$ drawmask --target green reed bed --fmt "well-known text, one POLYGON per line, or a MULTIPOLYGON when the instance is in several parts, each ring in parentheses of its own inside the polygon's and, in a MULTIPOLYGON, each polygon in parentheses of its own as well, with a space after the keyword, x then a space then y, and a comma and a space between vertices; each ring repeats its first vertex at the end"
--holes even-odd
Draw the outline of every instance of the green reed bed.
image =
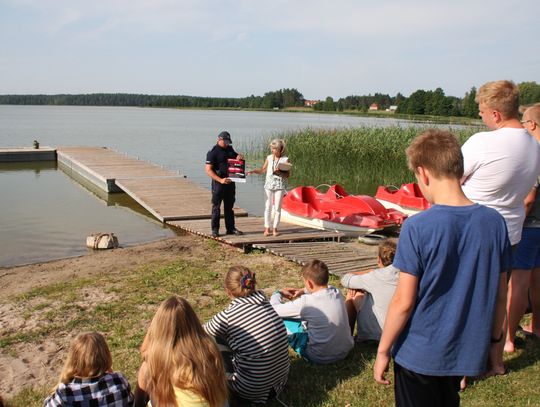
MULTIPOLYGON (((414 180, 414 175, 407 169, 405 150, 412 139, 426 128, 393 126, 384 128, 365 127, 342 129, 306 129, 278 134, 274 137, 284 139, 287 144, 287 154, 294 165, 293 174, 290 180, 291 187, 302 185, 341 184, 351 193, 374 195, 377 185, 400 185, 414 180)), ((248 164, 258 166, 268 152, 267 139, 258 144, 255 143, 247 147, 248 164)), ((462 143, 478 130, 476 126, 452 131, 462 143)))

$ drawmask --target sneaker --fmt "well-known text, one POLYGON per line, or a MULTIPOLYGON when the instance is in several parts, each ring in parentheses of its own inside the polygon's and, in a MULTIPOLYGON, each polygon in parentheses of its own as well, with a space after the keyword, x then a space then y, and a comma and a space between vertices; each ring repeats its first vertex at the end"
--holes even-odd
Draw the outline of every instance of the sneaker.
POLYGON ((228 230, 226 234, 229 235, 243 235, 243 232, 239 231, 241 230, 235 229, 230 231, 229 232, 228 230))
POLYGON ((215 238, 219 237, 219 233, 218 230, 212 230, 211 236, 214 238, 215 238))

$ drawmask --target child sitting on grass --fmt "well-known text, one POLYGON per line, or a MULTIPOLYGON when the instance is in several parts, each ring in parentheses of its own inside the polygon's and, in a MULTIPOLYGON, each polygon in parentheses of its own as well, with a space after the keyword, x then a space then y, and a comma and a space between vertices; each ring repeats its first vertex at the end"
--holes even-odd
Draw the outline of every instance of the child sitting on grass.
POLYGON ((198 318, 190 304, 183 298, 174 296, 162 302, 151 322, 141 348, 141 354, 144 360, 138 373, 138 386, 135 397, 137 406, 146 406, 149 398, 148 406, 207 407, 222 407, 227 405, 227 387, 224 369, 219 351, 213 339, 205 333, 198 318))
POLYGON ((407 219, 402 228, 393 265, 400 271, 398 284, 387 313, 374 367, 374 378, 380 384, 390 384, 384 375, 389 366, 391 351, 394 358, 395 397, 397 406, 458 406, 460 402, 459 392, 461 376, 477 376, 484 372, 489 354, 497 351, 496 344, 502 341, 506 296, 506 273, 510 259, 510 247, 506 225, 501 215, 495 210, 472 202, 463 193, 460 183, 463 173, 463 158, 458 140, 450 132, 439 130, 428 130, 414 139, 406 151, 409 168, 413 171, 423 194, 432 205, 430 209, 407 219))
POLYGON ((379 245, 378 258, 378 270, 349 273, 343 276, 341 282, 348 290, 345 303, 347 310, 352 335, 355 325, 358 320, 357 341, 374 340, 379 341, 389 304, 397 286, 399 271, 392 266, 393 259, 396 251, 397 239, 387 239, 379 245))
POLYGON ((226 293, 232 300, 225 310, 220 312, 204 325, 206 332, 215 337, 218 343, 224 345, 222 352, 226 369, 229 387, 234 397, 257 403, 264 403, 271 397, 279 394, 287 382, 290 364, 286 330, 281 320, 268 301, 262 291, 256 290, 255 274, 245 267, 241 266, 233 266, 227 272, 224 285, 226 293))
POLYGON ((133 396, 128 382, 122 374, 112 371, 112 357, 105 338, 97 332, 80 333, 72 342, 68 352, 67 359, 60 375, 60 381, 51 396, 44 401, 44 407, 67 406, 113 406, 133 406, 133 396))
POLYGON ((301 320, 306 327, 308 339, 304 349, 300 348, 300 355, 312 362, 320 364, 332 363, 344 359, 353 347, 354 343, 348 324, 348 320, 343 297, 338 289, 332 286, 328 285, 329 275, 328 269, 325 263, 319 260, 312 260, 302 267, 302 273, 305 289, 285 288, 274 293, 270 301, 279 316, 283 318, 301 320), (293 301, 282 303, 282 297, 293 301))

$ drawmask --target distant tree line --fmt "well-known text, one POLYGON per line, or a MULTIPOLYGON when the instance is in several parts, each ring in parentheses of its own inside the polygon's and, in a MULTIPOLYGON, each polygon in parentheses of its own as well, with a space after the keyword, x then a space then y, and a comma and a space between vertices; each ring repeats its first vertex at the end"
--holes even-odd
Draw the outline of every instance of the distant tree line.
MULTIPOLYGON (((52 95, 0 95, 0 104, 23 105, 55 105, 165 107, 214 108, 269 109, 279 109, 304 106, 305 98, 296 88, 268 92, 261 96, 252 95, 244 98, 228 98, 162 95, 127 94, 123 93, 112 94, 104 93, 70 95, 66 94, 52 95)), ((478 117, 478 106, 475 100, 477 90, 473 86, 462 98, 451 96, 447 96, 441 87, 434 90, 417 90, 407 97, 398 92, 393 98, 387 94, 376 93, 372 95, 362 96, 351 95, 336 101, 329 96, 323 101, 317 103, 312 107, 316 111, 354 111, 367 112, 372 104, 376 104, 378 110, 386 110, 393 106, 397 106, 396 113, 411 115, 457 116, 478 117)), ((540 85, 535 82, 523 82, 518 84, 520 91, 520 103, 524 105, 540 102, 540 85)))
POLYGON ((337 102, 332 97, 328 96, 325 100, 318 103, 314 106, 314 110, 323 111, 333 111, 356 110, 363 112, 367 112, 369 108, 373 103, 377 104, 379 110, 384 110, 393 105, 397 105, 406 98, 399 93, 394 98, 386 94, 375 93, 374 95, 360 96, 351 95, 344 98, 340 98, 337 102))
MULTIPOLYGON (((396 112, 399 113, 419 115, 454 116, 464 116, 462 106, 462 102, 468 98, 467 95, 462 99, 451 96, 446 96, 444 92, 440 87, 432 91, 418 90, 412 93, 409 97, 404 99, 402 103, 399 104, 396 112)), ((475 94, 472 98, 473 103, 476 92, 475 88, 472 88, 468 94, 475 94)), ((478 116, 478 110, 476 113, 470 112, 472 116, 478 116)))
MULTIPOLYGON (((417 90, 407 97, 399 93, 394 97, 384 94, 377 93, 366 96, 347 96, 336 101, 330 96, 315 105, 313 110, 324 111, 334 111, 355 110, 366 112, 373 103, 377 104, 378 110, 386 110, 393 106, 397 106, 396 113, 411 115, 453 116, 478 117, 478 105, 475 101, 477 89, 473 87, 461 98, 450 96, 446 96, 442 88, 438 88, 433 91, 417 90)), ((520 103, 524 105, 540 102, 540 85, 535 82, 523 82, 518 85, 520 92, 520 103)))
POLYGON ((107 93, 85 94, 79 94, 71 95, 67 94, 49 95, 0 95, 0 104, 23 105, 63 105, 86 106, 125 106, 148 107, 181 107, 204 108, 237 108, 268 109, 304 106, 304 97, 297 89, 282 89, 266 93, 262 96, 251 96, 243 98, 230 98, 160 95, 129 94, 121 93, 111 94, 107 93))

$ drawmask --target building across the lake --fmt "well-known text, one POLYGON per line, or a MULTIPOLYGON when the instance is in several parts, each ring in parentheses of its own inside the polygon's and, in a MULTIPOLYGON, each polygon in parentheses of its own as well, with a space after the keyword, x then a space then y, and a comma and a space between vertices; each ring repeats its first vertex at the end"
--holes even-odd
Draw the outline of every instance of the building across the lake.
POLYGON ((321 101, 317 100, 305 100, 304 104, 306 108, 307 107, 312 107, 321 101))

